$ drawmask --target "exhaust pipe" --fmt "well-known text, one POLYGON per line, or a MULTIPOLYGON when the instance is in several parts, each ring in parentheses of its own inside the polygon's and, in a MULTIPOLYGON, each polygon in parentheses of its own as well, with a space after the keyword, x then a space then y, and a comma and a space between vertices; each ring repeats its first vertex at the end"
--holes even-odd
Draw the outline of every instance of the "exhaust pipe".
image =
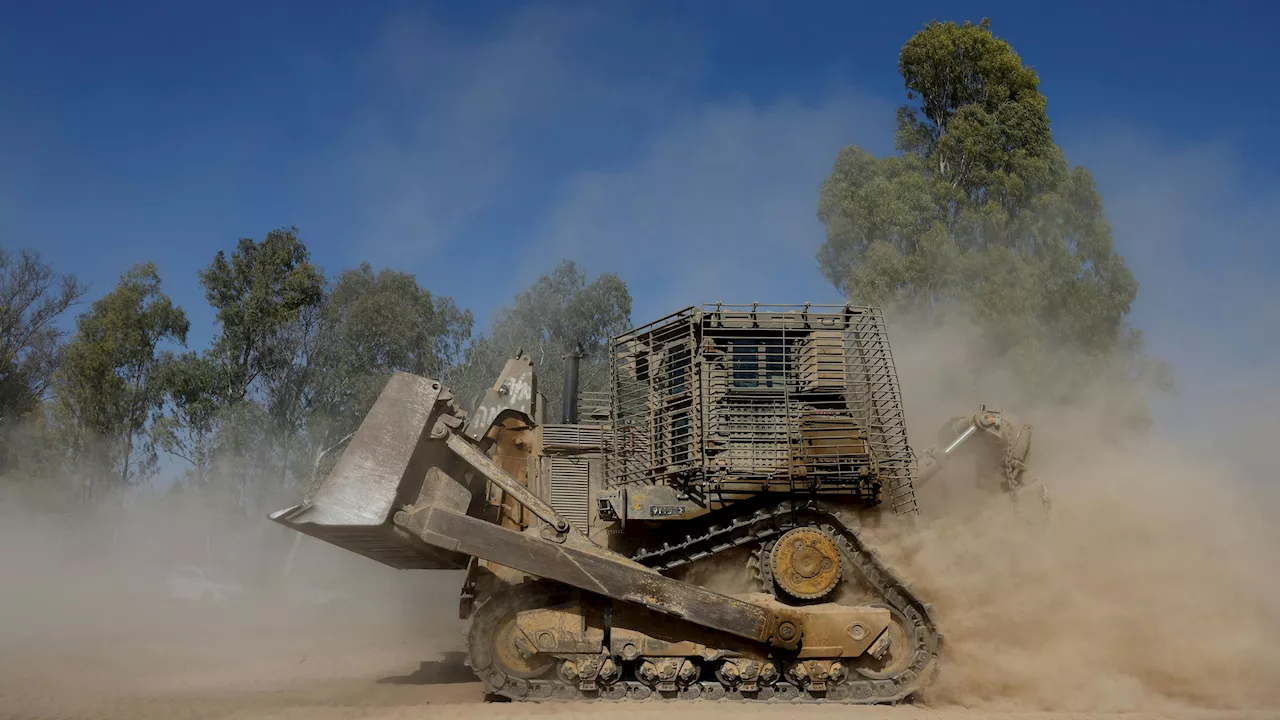
POLYGON ((578 343, 575 350, 564 356, 566 360, 564 386, 562 394, 562 423, 571 425, 578 423, 579 365, 584 353, 581 343, 578 343))

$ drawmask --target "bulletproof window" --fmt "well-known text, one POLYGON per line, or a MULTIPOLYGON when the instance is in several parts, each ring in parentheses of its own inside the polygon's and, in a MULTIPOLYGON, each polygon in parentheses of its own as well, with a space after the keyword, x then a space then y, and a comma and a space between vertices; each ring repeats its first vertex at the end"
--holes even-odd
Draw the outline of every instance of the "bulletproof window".
POLYGON ((728 341, 732 358, 733 388, 783 388, 786 371, 786 349, 782 338, 733 338, 728 341))

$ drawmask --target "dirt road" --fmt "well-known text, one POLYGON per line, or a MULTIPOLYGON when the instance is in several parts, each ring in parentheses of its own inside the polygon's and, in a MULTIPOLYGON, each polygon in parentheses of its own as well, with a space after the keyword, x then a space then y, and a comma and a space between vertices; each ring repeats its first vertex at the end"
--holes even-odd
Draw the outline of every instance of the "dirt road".
MULTIPOLYGON (((57 632, 46 626, 7 632, 0 647, 0 718, 116 718, 138 720, 296 718, 311 720, 359 718, 393 719, 542 717, 551 720, 606 717, 610 720, 696 718, 861 718, 964 720, 971 718, 1099 718, 1120 716, 1101 714, 1022 712, 919 706, 889 708, 764 706, 700 702, 677 706, 653 703, 615 703, 595 705, 523 705, 483 703, 480 687, 462 662, 460 624, 407 636, 397 628, 350 624, 340 614, 327 622, 256 624, 205 619, 185 624, 148 618, 145 624, 121 622, 109 632, 69 623, 57 632)), ((1191 711, 1174 708, 1122 716, 1127 720, 1184 719, 1257 720, 1280 717, 1280 713, 1191 711)))

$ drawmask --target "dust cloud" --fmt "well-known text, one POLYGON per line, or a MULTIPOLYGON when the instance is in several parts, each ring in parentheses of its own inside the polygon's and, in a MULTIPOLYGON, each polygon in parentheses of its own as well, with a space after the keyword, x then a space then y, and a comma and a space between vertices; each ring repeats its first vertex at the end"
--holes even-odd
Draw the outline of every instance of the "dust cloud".
MULTIPOLYGON (((1259 477, 1244 469, 1262 464, 1221 450, 1210 433, 1182 442, 1157 426, 1149 433, 1119 436, 1109 418, 1109 399, 1122 389, 1104 385, 1063 404, 1005 408, 1036 428, 1029 464, 1050 492, 1050 509, 1031 493, 1017 499, 980 491, 963 464, 951 468, 920 489, 921 517, 909 527, 891 522, 869 530, 889 560, 933 608, 944 637, 942 671, 925 702, 987 709, 1095 712, 1275 708, 1280 696, 1280 530, 1272 519, 1280 504, 1273 477, 1259 477)), ((983 399, 997 408, 1006 397, 1034 403, 1035 392, 1017 392, 997 362, 976 380, 948 375, 939 357, 981 358, 982 348, 954 328, 906 329, 893 334, 916 443, 928 444, 943 418, 975 412, 983 399)), ((1258 387, 1257 423, 1265 422, 1264 398, 1277 396, 1273 388, 1258 387)), ((1251 408, 1235 407, 1236 418, 1248 420, 1251 408)), ((1275 434, 1275 427, 1253 429, 1275 434)))
POLYGON ((217 511, 216 499, 194 490, 119 497, 91 508, 62 509, 10 493, 0 498, 0 715, 170 717, 201 709, 217 715, 223 699, 249 696, 270 699, 291 692, 315 702, 348 702, 351 693, 367 698, 396 691, 396 680, 460 647, 463 625, 457 618, 458 573, 402 573, 272 524, 263 515, 217 511), (184 593, 193 587, 176 579, 198 567, 208 593, 198 600, 184 593), (166 709, 165 700, 195 698, 196 704, 166 709))

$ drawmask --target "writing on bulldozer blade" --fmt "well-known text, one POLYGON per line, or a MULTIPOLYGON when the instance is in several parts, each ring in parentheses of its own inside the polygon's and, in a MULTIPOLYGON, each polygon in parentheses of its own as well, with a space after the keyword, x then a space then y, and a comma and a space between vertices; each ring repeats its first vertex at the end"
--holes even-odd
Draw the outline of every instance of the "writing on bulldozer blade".
POLYGON ((303 503, 270 515, 275 522, 396 568, 466 570, 459 611, 468 620, 467 662, 493 697, 527 701, 614 699, 718 699, 761 702, 894 703, 914 697, 936 673, 940 637, 925 599, 917 597, 860 537, 858 526, 868 513, 918 514, 915 489, 940 471, 961 445, 980 446, 1011 495, 1023 489, 1032 429, 986 407, 946 424, 937 444, 917 456, 908 441, 902 397, 882 314, 877 309, 846 306, 728 306, 720 303, 683 310, 620 335, 609 344, 609 391, 592 402, 578 392, 578 353, 569 354, 559 423, 550 422, 530 358, 519 355, 507 362, 499 378, 469 414, 437 379, 395 373, 328 475, 303 503), (719 593, 685 577, 691 570, 749 568, 751 586, 740 593, 719 593), (840 603, 855 586, 869 602, 840 603))

